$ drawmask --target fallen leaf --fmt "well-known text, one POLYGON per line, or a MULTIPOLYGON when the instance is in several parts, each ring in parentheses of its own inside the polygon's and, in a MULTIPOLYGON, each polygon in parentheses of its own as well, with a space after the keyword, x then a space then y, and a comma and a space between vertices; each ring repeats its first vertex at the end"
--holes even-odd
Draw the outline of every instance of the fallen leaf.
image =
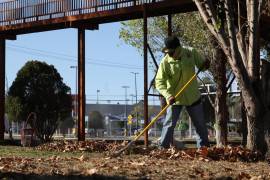
POLYGON ((241 179, 239 180, 244 179, 249 179, 252 177, 250 175, 244 172, 242 172, 237 176, 239 177, 236 179, 241 179))
POLYGON ((85 156, 83 155, 79 158, 77 159, 81 161, 81 162, 86 160, 85 156))
POLYGON ((143 166, 147 163, 143 162, 132 162, 131 165, 138 166, 143 166))
POLYGON ((99 171, 95 168, 93 168, 86 171, 87 176, 88 175, 92 175, 97 173, 99 171))

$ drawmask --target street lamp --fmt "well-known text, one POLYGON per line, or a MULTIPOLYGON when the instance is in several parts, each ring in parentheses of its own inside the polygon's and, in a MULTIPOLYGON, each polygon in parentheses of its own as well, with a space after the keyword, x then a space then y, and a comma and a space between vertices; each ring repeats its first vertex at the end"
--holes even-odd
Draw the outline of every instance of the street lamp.
POLYGON ((99 102, 99 96, 98 96, 100 91, 101 90, 97 89, 97 105, 99 102))
POLYGON ((75 91, 74 104, 75 102, 74 106, 74 110, 75 122, 76 122, 75 124, 77 125, 78 107, 77 109, 78 101, 78 89, 77 91, 78 85, 77 83, 78 79, 78 67, 76 66, 70 66, 70 68, 75 69, 76 74, 75 77, 76 77, 75 82, 75 91))
MULTIPOLYGON (((135 99, 136 105, 137 107, 137 81, 136 80, 137 74, 140 74, 137 72, 132 72, 130 73, 134 74, 135 78, 135 99)), ((136 130, 138 130, 138 114, 137 109, 136 112, 136 130)), ((136 109, 138 108, 134 108, 136 109)))
POLYGON ((136 95, 130 94, 131 98, 131 103, 133 106, 133 99, 135 96, 136 95))

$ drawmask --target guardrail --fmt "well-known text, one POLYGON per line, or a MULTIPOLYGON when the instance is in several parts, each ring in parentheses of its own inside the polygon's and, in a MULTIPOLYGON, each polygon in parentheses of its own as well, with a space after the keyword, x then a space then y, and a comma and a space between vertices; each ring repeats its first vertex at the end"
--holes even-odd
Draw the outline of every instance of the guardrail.
POLYGON ((7 1, 9 2, 4 2, 0 3, 0 26, 13 25, 28 22, 57 18, 76 15, 86 14, 113 10, 121 8, 130 7, 139 5, 152 3, 159 2, 165 0, 11 0, 7 1))

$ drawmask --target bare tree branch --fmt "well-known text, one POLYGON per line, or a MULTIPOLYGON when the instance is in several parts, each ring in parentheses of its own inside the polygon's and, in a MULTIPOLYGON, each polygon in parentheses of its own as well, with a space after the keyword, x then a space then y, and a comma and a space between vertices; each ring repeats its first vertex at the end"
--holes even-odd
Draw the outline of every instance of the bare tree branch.
POLYGON ((258 56, 257 58, 259 52, 257 47, 259 46, 258 41, 258 34, 259 12, 259 4, 255 2, 253 1, 255 0, 249 0, 247 6, 248 4, 247 8, 251 11, 249 11, 248 19, 249 29, 249 37, 248 56, 248 61, 247 59, 248 65, 248 72, 253 81, 255 81, 259 79, 259 65, 258 56))
POLYGON ((245 26, 245 23, 242 23, 241 18, 242 11, 241 13, 241 11, 240 0, 237 0, 238 8, 238 31, 236 39, 237 39, 237 43, 240 54, 243 60, 244 66, 247 67, 246 60, 246 54, 245 49, 246 51, 246 45, 244 40, 243 31, 243 26, 245 26))
POLYGON ((228 44, 225 39, 226 39, 224 33, 223 35, 220 31, 216 31, 215 26, 217 26, 217 24, 213 24, 213 22, 209 22, 209 19, 211 19, 208 14, 206 10, 204 9, 206 9, 200 1, 201 0, 196 0, 194 1, 202 17, 202 18, 206 24, 211 33, 212 33, 219 42, 221 46, 224 51, 224 52, 227 56, 231 56, 229 49, 228 44))
POLYGON ((231 7, 230 0, 225 0, 225 5, 226 11, 225 9, 226 14, 227 22, 229 37, 231 56, 231 60, 229 57, 229 62, 236 76, 244 82, 241 83, 245 83, 245 87, 247 87, 247 83, 249 83, 248 74, 243 63, 243 61, 238 50, 237 42, 236 37, 236 33, 234 28, 233 27, 233 23, 234 23, 231 17, 232 17, 231 7), (243 77, 239 76, 240 72, 241 70, 243 77), (245 78, 245 82, 244 80, 245 78))

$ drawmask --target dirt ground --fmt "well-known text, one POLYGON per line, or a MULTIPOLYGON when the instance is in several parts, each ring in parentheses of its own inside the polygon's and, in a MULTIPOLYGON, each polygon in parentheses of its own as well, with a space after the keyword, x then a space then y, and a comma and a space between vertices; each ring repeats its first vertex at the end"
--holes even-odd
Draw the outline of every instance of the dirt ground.
POLYGON ((268 160, 260 161, 260 156, 256 153, 250 152, 238 147, 234 148, 230 147, 223 149, 219 149, 215 148, 198 150, 194 149, 182 150, 177 150, 173 148, 166 150, 159 150, 155 148, 144 149, 143 147, 137 147, 133 149, 125 154, 118 157, 110 157, 111 152, 124 146, 117 144, 109 144, 88 142, 83 144, 71 142, 61 142, 59 143, 53 143, 31 148, 11 146, 0 146, 0 178, 3 179, 67 179, 254 179, 270 179, 270 165, 268 160))

